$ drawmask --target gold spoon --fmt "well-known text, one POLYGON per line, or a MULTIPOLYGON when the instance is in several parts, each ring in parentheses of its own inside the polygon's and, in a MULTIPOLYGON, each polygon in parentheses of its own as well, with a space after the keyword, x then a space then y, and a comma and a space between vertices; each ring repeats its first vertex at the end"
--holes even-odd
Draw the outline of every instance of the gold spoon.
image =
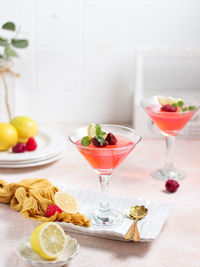
POLYGON ((132 239, 136 242, 140 240, 140 237, 137 225, 137 221, 141 219, 147 215, 148 211, 148 209, 143 206, 133 206, 130 208, 130 212, 126 215, 130 218, 134 220, 134 221, 131 226, 128 230, 125 235, 125 240, 130 240, 132 239))

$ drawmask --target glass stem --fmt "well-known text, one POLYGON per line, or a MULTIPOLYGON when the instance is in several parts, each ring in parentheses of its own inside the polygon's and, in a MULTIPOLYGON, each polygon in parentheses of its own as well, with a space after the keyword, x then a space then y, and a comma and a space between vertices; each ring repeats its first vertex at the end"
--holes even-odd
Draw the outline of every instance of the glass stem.
POLYGON ((166 147, 166 153, 165 168, 169 169, 173 169, 174 168, 172 160, 173 151, 175 140, 175 136, 171 136, 170 135, 166 136, 163 137, 165 137, 166 147))
POLYGON ((101 188, 101 192, 100 207, 100 211, 103 212, 108 212, 110 210, 109 203, 109 181, 110 175, 99 175, 100 184, 101 188))

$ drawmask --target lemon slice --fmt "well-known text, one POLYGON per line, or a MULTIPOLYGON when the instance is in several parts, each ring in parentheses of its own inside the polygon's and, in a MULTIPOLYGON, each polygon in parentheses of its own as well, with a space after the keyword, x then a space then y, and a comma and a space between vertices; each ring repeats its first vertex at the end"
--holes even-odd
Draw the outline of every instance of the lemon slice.
POLYGON ((30 239, 32 249, 36 254, 45 259, 53 259, 57 257, 64 252, 67 242, 67 237, 64 231, 61 226, 60 227, 57 223, 51 222, 47 222, 49 223, 44 223, 35 228, 31 235, 31 241, 30 239))
POLYGON ((96 129, 94 124, 92 123, 91 122, 87 129, 87 134, 89 138, 90 139, 91 139, 96 136, 96 129))
POLYGON ((55 203, 59 208, 66 212, 71 213, 76 213, 78 211, 79 207, 78 203, 74 196, 66 192, 58 191, 56 193, 54 197, 55 203))
POLYGON ((165 106, 163 105, 171 104, 171 105, 180 101, 182 101, 182 99, 180 98, 166 97, 162 96, 158 96, 158 100, 160 104, 160 105, 165 106))

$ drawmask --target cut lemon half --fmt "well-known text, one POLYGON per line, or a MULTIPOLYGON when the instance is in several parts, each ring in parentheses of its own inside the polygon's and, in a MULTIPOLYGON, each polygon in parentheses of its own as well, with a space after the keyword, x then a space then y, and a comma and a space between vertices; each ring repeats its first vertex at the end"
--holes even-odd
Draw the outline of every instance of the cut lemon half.
POLYGON ((96 129, 94 124, 92 123, 91 122, 87 129, 87 134, 89 138, 90 139, 91 139, 96 136, 96 129))
POLYGON ((75 197, 67 192, 57 191, 54 197, 55 203, 59 208, 66 212, 71 213, 76 213, 78 211, 79 207, 78 203, 75 197))
POLYGON ((57 257, 64 252, 67 242, 67 237, 64 231, 61 226, 60 227, 57 223, 51 222, 47 222, 49 223, 44 223, 35 228, 31 235, 31 241, 30 239, 32 249, 36 254, 45 259, 53 259, 57 257))
POLYGON ((166 97, 162 96, 158 96, 158 100, 160 104, 160 105, 165 106, 163 105, 171 104, 171 105, 180 101, 182 101, 182 99, 180 98, 166 97))

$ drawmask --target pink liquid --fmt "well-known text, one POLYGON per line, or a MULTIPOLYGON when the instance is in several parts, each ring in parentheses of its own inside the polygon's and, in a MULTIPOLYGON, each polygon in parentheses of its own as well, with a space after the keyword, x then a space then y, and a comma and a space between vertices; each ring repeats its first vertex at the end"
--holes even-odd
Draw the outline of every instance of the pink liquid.
POLYGON ((102 148, 98 148, 91 144, 87 147, 81 145, 81 139, 76 142, 78 144, 77 148, 90 164, 94 169, 101 170, 112 170, 116 168, 127 156, 130 153, 134 146, 133 142, 126 138, 121 136, 116 136, 118 140, 118 141, 116 145, 106 145, 108 146, 102 148))
POLYGON ((191 118, 195 112, 196 111, 192 111, 182 112, 178 110, 176 111, 178 112, 168 112, 160 111, 160 105, 152 105, 154 106, 147 107, 146 110, 147 114, 151 117, 152 121, 156 124, 159 129, 164 132, 171 135, 177 135, 178 131, 180 131, 186 124, 191 118))

